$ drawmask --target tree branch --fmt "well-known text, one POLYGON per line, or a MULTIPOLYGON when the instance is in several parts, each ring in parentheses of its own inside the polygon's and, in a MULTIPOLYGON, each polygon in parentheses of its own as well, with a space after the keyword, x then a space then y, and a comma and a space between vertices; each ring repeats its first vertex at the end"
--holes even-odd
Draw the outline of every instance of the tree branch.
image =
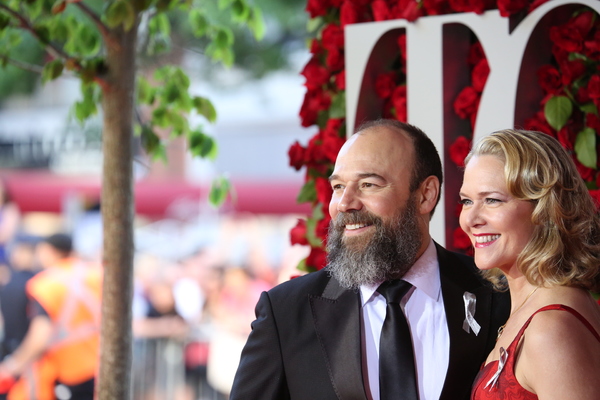
POLYGON ((112 46, 120 46, 120 44, 116 41, 114 39, 109 28, 103 23, 98 15, 94 11, 81 1, 76 1, 78 2, 73 2, 74 5, 80 8, 80 10, 90 18, 94 23, 97 27, 105 41, 112 46))
POLYGON ((33 64, 28 63, 21 61, 9 58, 9 57, 4 55, 0 55, 0 60, 24 70, 32 72, 41 74, 43 70, 43 67, 33 64))

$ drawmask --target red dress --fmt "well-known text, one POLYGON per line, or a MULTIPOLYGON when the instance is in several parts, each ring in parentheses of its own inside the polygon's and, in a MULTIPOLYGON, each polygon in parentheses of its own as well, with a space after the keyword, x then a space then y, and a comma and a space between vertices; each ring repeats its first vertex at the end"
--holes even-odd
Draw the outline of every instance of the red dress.
POLYGON ((544 307, 538 310, 528 319, 506 351, 501 348, 501 359, 490 362, 481 369, 475 380, 470 400, 537 400, 538 398, 536 394, 530 392, 521 386, 514 374, 514 368, 516 349, 521 338, 524 332, 535 315, 540 312, 550 310, 561 310, 569 312, 579 319, 596 337, 600 342, 600 336, 583 316, 573 309, 567 306, 558 304, 553 304, 544 307))

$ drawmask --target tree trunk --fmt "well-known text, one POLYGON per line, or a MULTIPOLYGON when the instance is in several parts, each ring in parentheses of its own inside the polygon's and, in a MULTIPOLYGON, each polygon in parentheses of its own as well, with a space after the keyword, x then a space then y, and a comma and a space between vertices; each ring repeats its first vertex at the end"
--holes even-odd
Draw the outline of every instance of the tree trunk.
POLYGON ((115 41, 107 45, 107 86, 103 88, 103 151, 104 159, 101 203, 104 242, 103 251, 104 273, 99 377, 96 398, 100 400, 122 400, 129 399, 131 394, 132 334, 131 330, 133 274, 133 221, 134 213, 132 168, 133 152, 133 118, 136 68, 135 57, 137 27, 135 26, 126 33, 121 27, 113 31, 115 41))

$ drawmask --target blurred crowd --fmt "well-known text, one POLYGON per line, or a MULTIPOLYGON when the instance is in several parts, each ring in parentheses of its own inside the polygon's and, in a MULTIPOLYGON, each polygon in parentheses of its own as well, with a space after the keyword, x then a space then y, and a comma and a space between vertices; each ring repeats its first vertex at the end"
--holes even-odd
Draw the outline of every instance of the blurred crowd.
MULTIPOLYGON (((277 250, 278 257, 266 253, 269 246, 259 242, 264 228, 251 219, 242 223, 249 234, 240 240, 240 225, 230 218, 215 234, 220 238, 209 245, 201 244, 193 251, 177 257, 166 257, 146 249, 137 249, 134 258, 134 281, 132 330, 134 338, 132 376, 133 400, 218 400, 227 399, 242 347, 249 333, 255 305, 261 292, 296 274, 295 266, 304 255, 304 248, 281 246, 277 250)), ((18 207, 12 203, 6 189, 0 185, 0 306, 2 313, 2 361, 0 365, 0 393, 15 383, 2 378, 26 376, 33 359, 38 362, 72 337, 78 342, 80 354, 82 337, 88 337, 83 328, 71 326, 59 346, 54 335, 64 321, 64 309, 78 309, 67 313, 71 319, 85 319, 85 330, 92 326, 97 339, 99 323, 94 314, 99 312, 99 302, 93 301, 96 282, 85 273, 76 272, 81 265, 86 270, 101 269, 101 219, 98 205, 88 208, 74 224, 60 216, 54 230, 41 234, 28 230, 18 207), (33 329, 32 297, 51 327, 42 350, 27 352, 33 329), (70 268, 61 270, 62 275, 81 275, 79 280, 52 277, 52 284, 37 284, 68 259, 70 268), (43 247, 58 243, 64 260, 42 261, 43 247), (54 294, 44 295, 44 289, 68 293, 60 300, 46 302, 47 298, 59 298, 54 294), (78 295, 68 295, 71 290, 78 295)), ((58 384, 48 399, 87 399, 84 395, 78 396, 81 384, 72 376, 62 374, 60 365, 52 376, 58 384)), ((63 364, 80 365, 81 361, 72 359, 70 353, 56 352, 55 359, 66 358, 63 364)), ((87 354, 80 357, 97 358, 98 354, 87 354)), ((9 395, 8 400, 20 398, 9 395)), ((280 238, 285 243, 288 237, 280 238)))

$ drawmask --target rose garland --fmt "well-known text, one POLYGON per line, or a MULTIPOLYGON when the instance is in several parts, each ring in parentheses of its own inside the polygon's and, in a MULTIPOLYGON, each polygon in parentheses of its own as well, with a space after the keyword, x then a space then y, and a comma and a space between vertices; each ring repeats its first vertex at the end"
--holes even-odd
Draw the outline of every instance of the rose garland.
MULTIPOLYGON (((311 58, 302 71, 307 91, 299 114, 304 127, 316 126, 318 131, 305 146, 294 142, 289 151, 290 165, 297 170, 306 169, 305 182, 297 201, 312 203, 312 213, 305 219, 300 219, 291 232, 291 243, 311 246, 310 255, 298 265, 300 270, 311 271, 323 268, 326 263, 325 245, 329 221, 328 204, 332 194, 328 178, 332 171, 336 156, 346 138, 345 115, 345 76, 343 26, 352 23, 401 19, 413 21, 422 16, 469 12, 481 13, 496 8, 503 17, 514 17, 528 13, 549 0, 308 0, 306 10, 310 14, 314 37, 310 43, 311 58)), ((538 70, 537 75, 540 88, 544 95, 540 105, 540 111, 525 121, 524 128, 541 131, 558 138, 563 146, 571 153, 594 198, 600 203, 600 179, 596 137, 600 130, 600 22, 597 14, 586 8, 577 10, 567 22, 550 29, 550 39, 553 44, 551 62, 538 70)), ((459 136, 449 148, 449 157, 459 168, 471 146, 472 129, 476 118, 479 102, 489 71, 487 60, 479 42, 474 37, 466 64, 470 69, 472 82, 459 93, 454 102, 454 110, 458 117, 471 121, 471 132, 466 136, 459 136)), ((406 37, 400 33, 397 39, 398 53, 392 69, 379 75, 375 83, 376 94, 384 101, 381 116, 406 121, 406 37)), ((449 247, 468 252, 471 246, 461 229, 457 227, 449 247)))

